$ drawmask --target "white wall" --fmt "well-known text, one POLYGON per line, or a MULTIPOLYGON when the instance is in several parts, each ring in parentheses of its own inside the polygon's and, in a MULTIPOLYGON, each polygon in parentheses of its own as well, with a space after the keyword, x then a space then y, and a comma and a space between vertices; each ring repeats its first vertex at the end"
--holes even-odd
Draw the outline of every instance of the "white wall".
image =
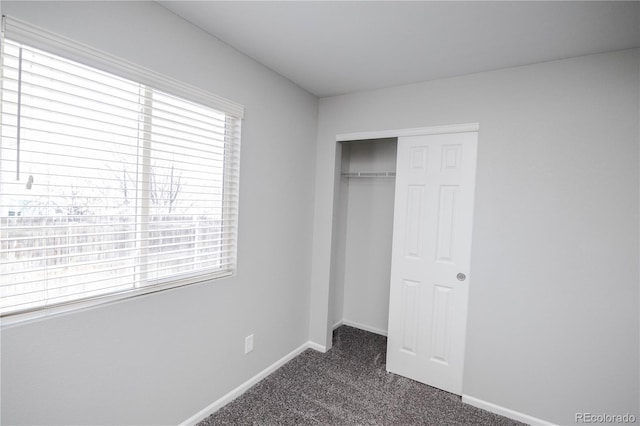
MULTIPOLYGON (((336 277, 334 296, 334 323, 342 322, 381 334, 386 334, 387 330, 394 204, 395 178, 343 178, 340 203, 341 217, 333 220, 344 220, 344 226, 337 238, 342 240, 340 246, 343 250, 334 250, 332 262, 340 263, 341 274, 336 277)), ((396 139, 381 139, 373 141, 343 142, 343 172, 374 171, 395 171, 396 163, 396 139)))
POLYGON ((336 134, 474 122, 480 123, 467 345, 463 389, 464 394, 535 417, 560 424, 574 423, 576 412, 639 414, 639 278, 638 267, 639 129, 640 55, 638 49, 582 57, 387 89, 321 99, 318 132, 312 285, 311 338, 321 344, 328 344, 326 306, 329 292, 336 134))
POLYGON ((308 318, 315 147, 318 99, 268 69, 200 31, 153 2, 3 2, 3 12, 67 36, 242 104, 247 108, 242 133, 238 269, 237 276, 142 297, 78 313, 2 330, 1 401, 2 424, 124 424, 146 425, 178 424, 308 340, 308 318), (243 354, 244 336, 255 333, 255 351, 247 356, 243 354))

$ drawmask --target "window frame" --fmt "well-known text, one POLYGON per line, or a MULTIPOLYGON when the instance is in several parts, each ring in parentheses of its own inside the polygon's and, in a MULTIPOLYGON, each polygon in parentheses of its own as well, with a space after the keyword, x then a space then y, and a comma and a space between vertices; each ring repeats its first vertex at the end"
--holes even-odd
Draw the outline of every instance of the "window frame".
MULTIPOLYGON (((241 130, 244 109, 242 105, 140 66, 94 48, 12 17, 2 16, 2 34, 0 34, 0 56, 4 48, 4 38, 33 47, 132 81, 162 92, 215 109, 232 117, 237 123, 233 131, 235 143, 232 143, 232 149, 237 150, 234 158, 237 162, 237 166, 231 169, 238 174, 232 178, 228 174, 229 169, 224 169, 224 186, 229 185, 229 178, 234 181, 230 183, 235 187, 236 197, 238 196, 240 180, 239 173, 241 130)), ((232 267, 222 271, 201 272, 152 280, 144 285, 127 290, 64 302, 51 306, 38 307, 29 310, 5 313, 0 319, 1 328, 13 325, 67 313, 75 312, 139 296, 168 290, 187 285, 207 282, 211 280, 235 275, 237 265, 238 213, 239 199, 231 204, 236 210, 233 229, 232 267)), ((2 69, 0 65, 0 92, 2 89, 2 69)))

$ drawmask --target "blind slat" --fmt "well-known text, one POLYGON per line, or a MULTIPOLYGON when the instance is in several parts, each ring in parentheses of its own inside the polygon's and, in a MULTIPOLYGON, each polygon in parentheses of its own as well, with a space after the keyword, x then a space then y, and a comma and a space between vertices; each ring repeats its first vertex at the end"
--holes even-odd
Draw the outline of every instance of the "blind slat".
MULTIPOLYGON (((76 224, 71 224, 67 223, 60 225, 30 226, 13 226, 5 228, 6 230, 27 229, 39 230, 48 229, 59 229, 68 227, 72 226, 77 229, 78 225, 76 224)), ((231 221, 235 220, 236 215, 235 212, 231 212, 228 219, 208 219, 210 220, 214 220, 218 222, 231 221)), ((81 225, 84 226, 102 227, 109 226, 116 226, 118 223, 101 224, 103 223, 95 223, 97 224, 85 225, 81 225)), ((150 221, 144 221, 142 222, 137 222, 140 224, 151 224, 155 222, 150 221)), ((206 216, 208 216, 216 218, 220 216, 219 214, 210 214, 206 216)), ((10 220, 19 219, 22 217, 9 217, 10 220)), ((122 216, 133 217, 137 215, 131 214, 122 216)), ((76 215, 75 217, 85 217, 76 215)))
MULTIPOLYGON (((234 238, 223 238, 219 236, 220 232, 212 232, 208 233, 199 233, 179 235, 166 235, 141 239, 134 238, 117 240, 96 241, 81 243, 49 245, 8 249, 0 249, 0 256, 17 255, 21 256, 30 252, 41 252, 55 250, 62 250, 66 249, 67 253, 45 259, 53 259, 69 257, 88 256, 104 253, 102 247, 112 245, 125 245, 129 243, 134 244, 139 241, 154 242, 160 242, 160 244, 155 244, 149 247, 156 247, 161 244, 164 247, 170 247, 176 245, 189 245, 200 246, 204 244, 206 248, 208 243, 217 243, 223 241, 230 241, 234 238), (94 247, 99 246, 99 250, 91 252, 77 252, 78 248, 90 247, 94 247), (193 239, 185 241, 174 241, 170 243, 162 243, 163 240, 175 240, 177 239, 193 239), (215 238, 202 238, 204 235, 215 236, 215 238)), ((80 238, 62 235, 60 236, 46 238, 49 239, 61 239, 80 238)), ((125 252, 136 248, 135 244, 131 247, 126 247, 114 250, 125 252)), ((94 235, 83 235, 82 238, 89 238, 94 235)), ((136 234, 135 230, 127 232, 127 234, 136 234)), ((39 260, 46 260, 40 256, 39 260)), ((174 229, 168 229, 171 231, 177 231, 174 229)), ((153 233, 159 232, 154 229, 153 233)))
MULTIPOLYGON (((120 234, 128 234, 136 232, 134 227, 134 229, 126 231, 116 231, 99 233, 87 234, 66 234, 62 237, 67 238, 78 238, 87 237, 112 236, 120 234)), ((39 239, 46 240, 52 237, 40 236, 36 236, 34 237, 4 238, 0 238, 0 243, 10 241, 21 242, 19 241, 41 240, 39 239)), ((198 234, 199 236, 202 235, 236 235, 231 232, 206 232, 198 234)), ((164 228, 159 231, 168 231, 175 228, 164 228)), ((104 242, 104 244, 109 244, 109 242, 104 242)), ((74 244, 74 248, 78 245, 74 244)), ((153 231, 158 232, 158 229, 153 231)), ((101 244, 99 243, 92 243, 95 244, 101 244)), ((195 227, 190 229, 196 229, 195 227)))
MULTIPOLYGON (((114 256, 106 259, 63 263, 56 266, 40 266, 27 269, 22 269, 18 271, 8 271, 3 274, 5 278, 18 274, 26 276, 35 273, 52 273, 59 269, 70 269, 79 267, 92 266, 113 262, 119 262, 122 257, 114 256)), ((199 247, 163 251, 159 253, 149 253, 145 255, 146 257, 161 256, 168 256, 193 251, 198 251, 201 253, 205 250, 210 249, 215 249, 219 250, 231 247, 233 247, 233 243, 227 242, 223 243, 221 239, 209 240, 216 243, 206 245, 199 247)), ((63 254, 52 256, 44 256, 39 258, 39 261, 50 261, 61 260, 74 257, 88 257, 98 255, 127 253, 137 248, 121 248, 123 249, 103 250, 79 254, 63 254)), ((15 264, 29 262, 33 260, 18 260, 10 263, 15 264)), ((145 264, 148 268, 153 262, 146 258, 145 264)), ((71 274, 65 274, 64 279, 76 276, 71 274)), ((199 257, 201 254, 192 254, 187 257, 199 257)), ((173 246, 170 244, 161 246, 163 249, 173 246)), ((156 246, 149 246, 149 250, 159 248, 156 246)), ((173 257, 168 257, 165 261, 171 261, 173 257)), ((217 253, 215 256, 226 257, 217 253)), ((88 272, 86 274, 96 273, 94 271, 88 272)), ((0 264, 5 267, 9 264, 0 264)), ((133 257, 137 260, 140 256, 133 257)), ((231 241, 231 239, 227 239, 223 241, 231 241)), ((4 286, 13 284, 2 284, 4 286)), ((182 246, 186 243, 180 243, 182 246)))
MULTIPOLYGON (((83 112, 94 115, 92 117, 71 113, 70 109, 63 113, 49 109, 53 106, 44 107, 45 103, 51 103, 45 98, 40 98, 33 96, 26 96, 21 104, 24 110, 22 116, 33 121, 38 121, 40 120, 85 130, 90 130, 94 128, 75 124, 71 126, 64 121, 44 120, 39 117, 36 113, 54 113, 59 116, 67 119, 80 120, 85 122, 89 121, 95 125, 99 124, 104 126, 109 129, 108 132, 128 138, 131 134, 120 134, 112 130, 116 125, 115 122, 121 122, 117 127, 120 129, 128 129, 134 132, 138 130, 136 126, 138 120, 131 117, 123 117, 102 110, 92 109, 85 109, 83 112), (44 101, 39 105, 43 106, 38 106, 38 101, 44 101), (125 121, 128 125, 122 124, 125 121), (113 120, 106 120, 110 118, 113 120)), ((163 130, 171 130, 174 134, 165 133, 155 130, 152 135, 175 138, 192 141, 190 139, 181 138, 176 134, 186 134, 195 137, 204 137, 204 135, 193 131, 188 131, 175 127, 171 127, 158 125, 153 128, 163 130)), ((225 136, 224 127, 220 127, 220 130, 206 130, 210 135, 225 136)), ((161 121, 171 123, 167 120, 160 120, 156 117, 150 114, 140 114, 140 119, 148 118, 156 122, 161 121)), ((62 108, 70 108, 74 106, 72 103, 56 101, 54 106, 62 108)), ((7 107, 16 105, 11 102, 6 102, 7 107)), ((7 117, 12 115, 8 112, 7 117)), ((136 113, 134 110, 129 112, 136 113)), ((174 124, 180 124, 178 121, 174 124)), ((76 99, 80 101, 83 99, 76 99)))
MULTIPOLYGON (((103 98, 111 99, 114 102, 96 101, 97 102, 112 105, 116 102, 127 104, 133 104, 138 102, 133 100, 135 97, 132 90, 126 90, 118 86, 102 81, 98 84, 95 79, 88 78, 86 75, 74 74, 58 69, 57 70, 50 60, 47 64, 31 63, 35 66, 45 68, 49 71, 55 70, 57 74, 63 74, 58 77, 53 73, 49 74, 47 79, 49 83, 59 82, 61 86, 66 86, 70 90, 75 89, 76 92, 92 88, 93 92, 103 98), (68 79, 72 79, 79 84, 73 86, 68 84, 63 77, 66 75, 68 79), (81 85, 82 80, 88 85, 81 85)), ((224 114, 204 114, 202 109, 196 110, 192 108, 186 109, 176 110, 171 103, 160 101, 156 101, 158 111, 174 112, 175 116, 189 119, 193 119, 209 126, 214 125, 213 123, 223 123, 224 114)), ((41 88, 46 92, 72 95, 74 92, 67 92, 52 88, 50 84, 46 86, 40 85, 26 78, 28 87, 41 88)), ((10 77, 12 70, 14 75, 18 75, 19 69, 5 66, 6 71, 3 76, 3 81, 8 84, 17 83, 17 77, 10 77)), ((24 69, 23 76, 32 76, 36 78, 40 75, 24 69)), ((138 89, 141 85, 133 83, 129 89, 138 89)), ((29 61, 23 59, 24 68, 29 65, 29 61)), ((11 55, 5 52, 5 58, 9 58, 11 55)))
MULTIPOLYGON (((64 164, 63 166, 66 168, 70 168, 88 170, 97 171, 114 172, 114 169, 104 168, 99 168, 93 167, 64 164)), ((52 164, 48 162, 25 161, 21 161, 21 164, 26 164, 46 166, 50 166, 52 164)), ((186 169, 181 168, 176 170, 181 172, 189 170, 194 173, 204 173, 198 170, 186 169)), ((237 173, 235 170, 230 172, 219 173, 215 173, 212 175, 221 175, 228 176, 232 173, 237 173)), ((154 166, 155 169, 170 169, 170 166, 154 166)), ((142 176, 150 176, 155 173, 148 172, 144 172, 139 174, 142 176)), ((166 177, 171 175, 165 174, 154 174, 157 176, 166 177)), ((222 167, 217 167, 211 164, 210 169, 219 169, 222 167)), ((133 163, 127 165, 133 166, 138 164, 133 163)), ((3 160, 4 163, 12 161, 7 160, 3 160)), ((54 176, 54 174, 46 174, 49 176, 54 176)), ((118 172, 122 172, 122 170, 117 170, 118 172)), ((57 164, 61 166, 63 164, 57 164)), ((67 175, 61 175, 64 176, 69 176, 67 175)), ((126 165, 126 163, 122 163, 126 165)))

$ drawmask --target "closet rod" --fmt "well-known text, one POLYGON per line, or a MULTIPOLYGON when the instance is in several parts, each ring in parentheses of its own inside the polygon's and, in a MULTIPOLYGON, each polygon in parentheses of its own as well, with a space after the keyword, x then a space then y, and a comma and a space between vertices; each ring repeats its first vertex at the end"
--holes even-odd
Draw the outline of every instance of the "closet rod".
POLYGON ((397 172, 393 171, 361 171, 359 172, 343 172, 341 176, 348 178, 395 178, 397 172))

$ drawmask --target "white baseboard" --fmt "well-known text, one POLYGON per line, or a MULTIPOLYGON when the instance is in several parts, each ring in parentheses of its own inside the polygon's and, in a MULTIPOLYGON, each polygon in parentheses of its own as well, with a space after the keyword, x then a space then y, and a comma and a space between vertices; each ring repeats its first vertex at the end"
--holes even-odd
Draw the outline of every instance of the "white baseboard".
POLYGON ((466 395, 462 395, 462 402, 502 416, 534 426, 556 426, 556 425, 547 421, 510 409, 466 395))
POLYGON ((373 333, 384 336, 387 336, 387 331, 378 328, 363 324, 348 320, 344 319, 338 324, 341 325, 345 325, 356 328, 373 333))
POLYGON ((181 423, 180 426, 193 426, 207 417, 220 409, 224 406, 238 397, 260 381, 289 361, 297 356, 305 350, 310 348, 322 352, 326 352, 326 348, 316 343, 309 341, 297 348, 257 374, 240 385, 211 404, 181 423))
POLYGON ((310 341, 308 342, 307 343, 307 347, 311 349, 313 349, 322 353, 326 353, 327 351, 326 346, 310 341))

